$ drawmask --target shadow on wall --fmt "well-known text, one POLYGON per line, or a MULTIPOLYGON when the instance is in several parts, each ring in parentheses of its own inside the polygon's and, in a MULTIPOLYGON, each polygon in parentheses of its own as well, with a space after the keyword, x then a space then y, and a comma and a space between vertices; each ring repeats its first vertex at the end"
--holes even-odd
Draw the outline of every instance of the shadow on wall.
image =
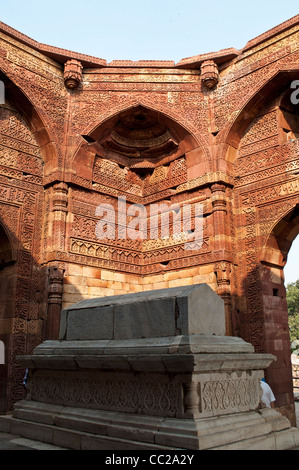
POLYGON ((7 227, 3 222, 4 216, 0 213, 0 339, 5 345, 5 364, 0 364, 0 414, 12 409, 15 402, 26 397, 22 384, 25 372, 18 363, 15 357, 32 353, 35 347, 46 339, 58 337, 62 294, 63 272, 51 262, 46 266, 42 266, 7 227))

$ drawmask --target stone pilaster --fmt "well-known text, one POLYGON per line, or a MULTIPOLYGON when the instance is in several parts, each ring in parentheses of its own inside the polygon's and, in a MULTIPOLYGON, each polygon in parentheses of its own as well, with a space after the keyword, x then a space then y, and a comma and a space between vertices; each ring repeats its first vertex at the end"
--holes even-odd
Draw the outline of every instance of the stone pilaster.
POLYGON ((47 339, 57 339, 59 335, 60 316, 62 305, 63 283, 63 270, 62 270, 55 266, 48 268, 48 302, 47 325, 47 339))

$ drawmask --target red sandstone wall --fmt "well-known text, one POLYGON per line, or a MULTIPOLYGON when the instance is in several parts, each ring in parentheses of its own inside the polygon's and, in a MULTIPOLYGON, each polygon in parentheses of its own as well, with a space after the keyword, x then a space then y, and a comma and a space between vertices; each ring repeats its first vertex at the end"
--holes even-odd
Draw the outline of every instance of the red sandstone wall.
POLYGON ((1 108, 0 199, 1 222, 16 242, 17 260, 15 306, 9 315, 9 323, 2 313, 3 334, 10 338, 11 368, 17 367, 13 359, 16 354, 28 352, 44 337, 57 337, 60 309, 84 298, 206 282, 225 299, 227 332, 240 336, 253 343, 257 350, 272 352, 279 358, 269 371, 269 379, 277 397, 277 404, 287 413, 292 410, 291 372, 284 286, 282 271, 291 242, 298 232, 297 206, 299 202, 298 163, 298 129, 287 94, 292 80, 298 79, 298 17, 252 41, 241 51, 230 50, 183 60, 177 65, 170 62, 115 62, 107 65, 105 61, 42 46, 2 26, 0 37, 0 66, 7 89, 8 106, 1 108), (94 210, 103 201, 115 207, 119 195, 126 196, 128 204, 139 203, 149 208, 150 203, 165 201, 193 204, 202 203, 204 208, 204 237, 202 247, 187 254, 175 240, 164 241, 98 240, 94 232, 98 219, 94 210), (177 149, 145 173, 132 169, 132 158, 111 152, 111 136, 120 118, 131 119, 137 108, 163 124, 178 141, 177 149), (78 88, 69 89, 64 85, 64 64, 70 57, 82 62, 83 71, 78 88), (218 83, 209 89, 204 83, 201 65, 207 59, 213 59, 215 67, 218 83), (47 298, 47 320, 44 294, 47 298))

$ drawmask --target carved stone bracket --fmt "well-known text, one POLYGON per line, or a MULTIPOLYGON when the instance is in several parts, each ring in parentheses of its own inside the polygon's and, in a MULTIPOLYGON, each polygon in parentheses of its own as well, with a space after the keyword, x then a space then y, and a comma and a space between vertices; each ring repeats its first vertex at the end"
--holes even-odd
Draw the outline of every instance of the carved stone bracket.
POLYGON ((78 87, 82 79, 82 71, 83 67, 79 61, 73 59, 66 61, 64 68, 64 76, 65 86, 70 89, 74 89, 78 87))
POLYGON ((209 89, 211 89, 217 85, 219 80, 219 73, 218 68, 216 64, 213 60, 207 60, 202 63, 201 68, 201 80, 204 86, 208 88, 209 89))
POLYGON ((220 262, 215 264, 215 267, 214 267, 216 275, 218 287, 218 294, 221 295, 226 294, 230 294, 230 280, 232 268, 230 262, 222 261, 220 262))

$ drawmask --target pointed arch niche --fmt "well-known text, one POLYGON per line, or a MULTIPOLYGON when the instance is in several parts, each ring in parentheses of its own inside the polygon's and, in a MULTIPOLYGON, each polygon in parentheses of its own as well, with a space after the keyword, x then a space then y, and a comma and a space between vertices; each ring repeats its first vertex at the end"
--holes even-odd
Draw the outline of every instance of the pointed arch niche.
POLYGON ((288 314, 283 270, 287 262, 289 252, 293 242, 299 233, 299 203, 295 207, 282 216, 272 229, 263 252, 261 263, 262 298, 263 306, 265 335, 267 346, 267 350, 272 352, 276 356, 277 360, 269 368, 267 372, 268 378, 272 385, 276 395, 276 405, 283 408, 293 403, 293 391, 291 362, 290 341, 288 322, 288 314))
POLYGON ((204 147, 198 138, 188 126, 182 125, 177 118, 140 104, 136 104, 127 108, 116 112, 87 133, 82 135, 82 143, 75 155, 72 167, 75 174, 83 179, 91 179, 96 182, 98 166, 109 166, 120 174, 123 169, 126 187, 129 193, 131 181, 134 186, 133 195, 136 191, 135 184, 140 186, 139 194, 143 195, 143 181, 155 174, 154 180, 164 178, 169 180, 170 174, 168 170, 173 169, 175 160, 184 161, 185 172, 180 169, 180 182, 185 182, 193 176, 202 175, 211 171, 211 163, 204 147))
POLYGON ((13 320, 14 304, 14 298, 16 279, 16 263, 15 254, 9 237, 3 225, 0 222, 0 340, 5 344, 5 350, 6 364, 1 366, 0 371, 0 412, 7 409, 8 391, 9 386, 8 381, 8 374, 9 368, 8 359, 11 354, 11 333, 13 320))
MULTIPOLYGON (((177 117, 139 103, 110 113, 110 116, 97 125, 82 134, 82 143, 75 155, 69 171, 70 182, 94 191, 89 199, 91 216, 96 216, 94 202, 100 203, 104 202, 113 206, 116 213, 119 209, 118 196, 125 197, 127 205, 138 204, 145 206, 148 230, 150 225, 149 218, 150 204, 175 204, 194 203, 207 200, 211 195, 211 181, 207 175, 211 175, 212 167, 207 151, 192 127, 180 122, 177 117), (194 186, 189 182, 196 180, 194 186)), ((193 266, 199 262, 193 257, 209 250, 208 242, 198 243, 198 248, 189 253, 184 250, 185 241, 170 238, 166 241, 161 239, 160 234, 141 240, 120 239, 99 240, 95 236, 95 222, 83 218, 77 213, 71 226, 71 250, 77 253, 93 256, 108 269, 133 273, 141 276, 193 266), (95 242, 91 247, 89 241, 95 242)), ((172 212, 170 218, 170 233, 174 233, 174 222, 172 212)), ((211 210, 207 204, 204 216, 209 217, 211 210)), ((162 231, 160 218, 158 231, 162 231)), ((118 223, 118 233, 122 229, 118 223)))

